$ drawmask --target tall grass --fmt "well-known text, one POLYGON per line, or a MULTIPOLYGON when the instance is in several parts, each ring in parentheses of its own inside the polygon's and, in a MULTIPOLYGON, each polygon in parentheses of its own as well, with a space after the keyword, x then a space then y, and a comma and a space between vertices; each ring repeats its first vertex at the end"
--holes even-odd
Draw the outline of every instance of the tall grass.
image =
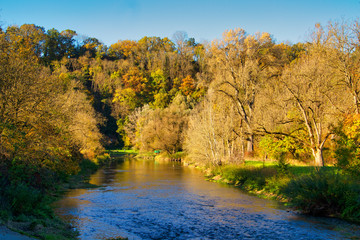
POLYGON ((358 222, 360 222, 360 186, 359 182, 340 172, 333 169, 321 169, 313 171, 309 174, 305 175, 301 175, 291 181, 282 189, 282 193, 288 198, 291 205, 304 212, 309 214, 316 215, 334 216, 358 222))
POLYGON ((275 198, 283 200, 289 203, 289 205, 305 213, 313 215, 329 216, 333 216, 357 222, 360 222, 360 181, 353 177, 344 173, 335 167, 324 167, 320 169, 310 166, 291 166, 287 164, 275 163, 268 163, 263 167, 262 161, 250 161, 243 165, 229 165, 217 168, 212 170, 212 180, 233 184, 247 191, 258 194, 262 196, 275 198))

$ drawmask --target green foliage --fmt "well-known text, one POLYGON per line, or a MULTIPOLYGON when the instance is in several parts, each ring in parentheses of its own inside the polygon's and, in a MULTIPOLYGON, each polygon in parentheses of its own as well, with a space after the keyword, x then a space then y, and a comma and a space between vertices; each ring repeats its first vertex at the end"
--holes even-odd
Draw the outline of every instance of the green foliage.
MULTIPOLYGON (((101 163, 97 164, 93 161, 87 159, 83 159, 80 163, 80 168, 81 170, 79 174, 82 175, 83 175, 89 172, 91 173, 96 171, 99 167, 99 164, 101 163)), ((104 156, 105 158, 105 153, 104 156)))
POLYGON ((271 194, 274 196, 282 198, 282 191, 284 187, 288 184, 290 180, 290 176, 288 175, 275 175, 275 176, 268 178, 266 178, 266 183, 263 189, 264 193, 271 194))
POLYGON ((101 155, 99 155, 97 156, 96 161, 99 165, 103 165, 111 161, 111 159, 110 154, 106 153, 105 153, 101 155))
POLYGON ((245 167, 233 165, 227 165, 227 166, 216 169, 214 173, 216 175, 220 174, 222 178, 229 182, 247 190, 252 191, 261 190, 265 187, 266 183, 266 179, 272 177, 276 175, 276 170, 271 167, 262 168, 254 167, 245 167))
POLYGON ((262 137, 259 143, 259 146, 265 154, 271 158, 279 160, 280 158, 284 158, 289 153, 291 153, 293 157, 298 158, 303 154, 309 151, 307 149, 293 137, 286 136, 280 139, 279 138, 275 138, 270 135, 265 135, 267 136, 262 137))
POLYGON ((159 90, 161 91, 154 95, 154 100, 151 104, 152 107, 157 108, 163 108, 167 107, 170 101, 170 97, 168 93, 167 93, 163 90, 159 90))
MULTIPOLYGON (((286 156, 287 153, 295 148, 295 142, 292 138, 288 137, 285 137, 281 140, 273 138, 268 135, 264 137, 260 141, 259 145, 265 153, 269 155, 271 157, 277 160, 277 162, 276 167, 279 174, 284 175, 288 174, 288 168, 289 164, 287 163, 286 156)), ((301 150, 296 150, 299 151, 301 150)))
POLYGON ((32 187, 25 183, 21 182, 21 183, 15 185, 11 185, 6 191, 5 197, 10 199, 10 208, 12 212, 15 216, 22 214, 27 215, 31 215, 41 217, 47 217, 52 216, 53 213, 51 208, 49 206, 49 198, 41 191, 32 187))
POLYGON ((278 161, 276 167, 277 171, 279 175, 285 175, 289 174, 289 162, 288 164, 285 157, 285 153, 282 153, 278 155, 278 159, 277 159, 278 161))
MULTIPOLYGON (((254 167, 255 163, 253 160, 248 166, 244 165, 228 165, 214 169, 212 172, 213 179, 235 185, 250 192, 254 192, 263 196, 270 197, 274 197, 287 200, 292 206, 305 213, 315 215, 334 216, 353 221, 359 222, 360 212, 360 186, 359 181, 333 167, 324 167, 320 169, 314 167, 294 166, 288 166, 285 174, 280 173, 278 166, 254 167)), ((260 160, 258 165, 260 166, 260 160)))
POLYGON ((340 216, 346 219, 357 221, 359 221, 360 213, 360 187, 359 183, 354 181, 347 176, 335 171, 326 169, 322 169, 313 172, 308 175, 304 175, 290 181, 288 185, 283 190, 283 192, 293 206, 307 213, 315 215, 329 215, 340 216))

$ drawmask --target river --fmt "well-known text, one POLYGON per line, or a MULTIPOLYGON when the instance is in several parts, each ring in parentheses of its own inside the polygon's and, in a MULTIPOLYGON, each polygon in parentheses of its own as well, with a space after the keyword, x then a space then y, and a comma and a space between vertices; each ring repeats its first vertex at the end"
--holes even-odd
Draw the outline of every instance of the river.
POLYGON ((78 189, 69 191, 65 198, 56 203, 58 214, 73 225, 80 233, 79 239, 99 239, 114 238, 122 236, 131 239, 344 239, 354 237, 359 226, 334 219, 306 217, 287 210, 280 206, 277 202, 258 198, 244 193, 235 187, 209 182, 205 180, 202 173, 196 169, 182 166, 176 162, 161 163, 151 160, 139 160, 131 158, 126 158, 101 169, 91 176, 90 183, 102 186, 94 189, 78 189))

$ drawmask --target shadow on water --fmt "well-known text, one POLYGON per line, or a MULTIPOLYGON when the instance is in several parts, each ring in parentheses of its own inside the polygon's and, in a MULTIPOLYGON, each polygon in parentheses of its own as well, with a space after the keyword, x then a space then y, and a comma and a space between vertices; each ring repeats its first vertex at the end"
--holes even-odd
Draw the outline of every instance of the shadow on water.
POLYGON ((275 201, 261 199, 245 194, 238 189, 230 186, 207 182, 199 170, 183 166, 175 162, 160 163, 153 160, 140 160, 132 158, 122 158, 101 169, 91 176, 90 183, 102 186, 96 189, 79 189, 70 191, 65 198, 57 203, 57 213, 76 227, 80 233, 80 239, 102 239, 122 236, 131 239, 342 239, 353 236, 354 231, 358 231, 358 226, 331 219, 306 217, 281 209, 275 201))

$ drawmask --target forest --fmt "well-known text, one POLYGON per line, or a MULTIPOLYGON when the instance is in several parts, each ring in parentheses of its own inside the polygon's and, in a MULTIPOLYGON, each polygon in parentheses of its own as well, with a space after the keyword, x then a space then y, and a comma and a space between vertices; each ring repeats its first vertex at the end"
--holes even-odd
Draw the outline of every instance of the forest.
MULTIPOLYGON (((143 152, 159 151, 170 156, 180 152, 190 161, 212 167, 240 165, 249 158, 279 161, 284 167, 289 162, 297 162, 320 169, 327 166, 336 166, 341 173, 355 180, 360 172, 360 21, 345 22, 329 22, 326 26, 316 25, 306 42, 293 44, 287 43, 277 43, 270 33, 249 34, 242 28, 224 31, 222 38, 206 43, 199 43, 184 32, 176 32, 172 39, 146 36, 138 40, 120 40, 107 47, 95 38, 78 36, 75 30, 59 31, 55 29, 46 30, 42 27, 31 24, 0 29, 0 213, 2 219, 15 215, 31 213, 36 206, 42 204, 43 195, 53 191, 56 184, 79 172, 84 162, 89 161, 99 164, 110 157, 105 149, 133 149, 143 152)), ((355 213, 360 215, 360 201, 351 204, 355 213)), ((50 209, 40 209, 38 215, 47 215, 50 209)))

